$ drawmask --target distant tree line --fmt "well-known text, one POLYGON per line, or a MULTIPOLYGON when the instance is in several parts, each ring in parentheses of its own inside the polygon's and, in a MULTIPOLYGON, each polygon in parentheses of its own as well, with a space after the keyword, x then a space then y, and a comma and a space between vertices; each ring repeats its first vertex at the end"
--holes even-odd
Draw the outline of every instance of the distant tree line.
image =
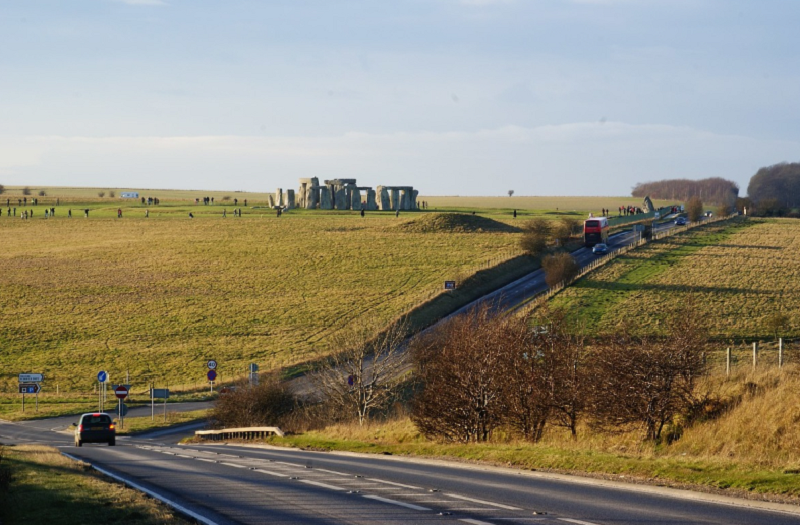
POLYGON ((632 196, 642 198, 649 196, 654 199, 660 199, 686 201, 695 196, 707 203, 733 205, 739 193, 739 187, 735 182, 717 177, 699 180, 679 179, 671 179, 637 184, 632 191, 632 196))
POLYGON ((748 205, 748 215, 769 216, 800 216, 798 212, 800 208, 800 163, 781 163, 766 167, 763 167, 752 177, 748 186, 748 199, 737 203, 737 207, 741 210, 748 205))

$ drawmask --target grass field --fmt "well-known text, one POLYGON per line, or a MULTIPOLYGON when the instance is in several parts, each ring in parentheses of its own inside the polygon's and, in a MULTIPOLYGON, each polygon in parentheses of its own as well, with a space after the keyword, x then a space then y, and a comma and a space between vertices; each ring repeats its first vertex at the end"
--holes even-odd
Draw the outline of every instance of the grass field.
POLYGON ((766 318, 777 311, 789 316, 790 324, 780 335, 789 338, 800 337, 800 256, 800 222, 793 220, 749 220, 715 225, 653 243, 616 259, 609 264, 585 277, 552 299, 553 305, 564 307, 587 322, 590 332, 614 330, 624 319, 646 331, 657 331, 660 315, 666 305, 684 302, 692 296, 708 319, 707 323, 711 336, 722 342, 731 340, 775 338, 766 324, 766 318))
POLYGON ((262 370, 299 363, 326 353, 331 334, 368 313, 387 322, 440 292, 444 279, 462 280, 491 263, 516 255, 518 234, 512 229, 490 233, 435 231, 420 234, 401 225, 424 215, 370 214, 363 219, 354 213, 288 213, 279 219, 271 214, 187 219, 178 207, 163 207, 146 219, 139 215, 116 219, 111 210, 68 220, 60 208, 52 220, 0 218, 0 297, 0 359, 3 363, 2 390, 12 393, 18 372, 44 372, 48 393, 59 383, 61 392, 90 391, 98 370, 107 370, 115 383, 129 370, 135 390, 154 380, 157 386, 204 384, 207 359, 217 359, 221 381, 245 374, 247 363, 258 362, 262 370))
POLYGON ((135 525, 152 525, 183 524, 189 523, 176 516, 169 508, 137 491, 111 481, 93 470, 85 463, 77 462, 63 456, 57 449, 38 445, 25 445, 13 447, 0 447, 0 482, 4 472, 11 474, 9 487, 0 486, 0 522, 9 524, 22 523, 29 525, 47 525, 63 523, 115 523, 135 525))

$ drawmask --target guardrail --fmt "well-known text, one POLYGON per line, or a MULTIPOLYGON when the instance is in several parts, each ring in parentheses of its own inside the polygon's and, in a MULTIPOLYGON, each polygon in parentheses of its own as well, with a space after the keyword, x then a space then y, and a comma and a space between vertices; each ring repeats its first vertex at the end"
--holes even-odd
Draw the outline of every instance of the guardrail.
POLYGON ((201 430, 195 432, 195 436, 205 439, 207 438, 213 441, 219 441, 229 439, 243 439, 243 440, 263 438, 270 434, 274 434, 282 437, 286 434, 278 427, 242 427, 240 428, 229 428, 217 430, 201 430))

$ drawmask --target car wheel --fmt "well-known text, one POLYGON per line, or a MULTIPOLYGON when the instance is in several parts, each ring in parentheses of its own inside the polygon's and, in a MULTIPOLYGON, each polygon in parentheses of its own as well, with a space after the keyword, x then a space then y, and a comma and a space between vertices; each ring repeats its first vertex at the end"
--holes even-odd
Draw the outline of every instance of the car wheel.
POLYGON ((75 443, 75 444, 77 447, 81 447, 82 446, 82 442, 81 440, 77 440, 75 443))
POLYGON ((115 439, 111 439, 108 443, 109 446, 115 446, 115 439))

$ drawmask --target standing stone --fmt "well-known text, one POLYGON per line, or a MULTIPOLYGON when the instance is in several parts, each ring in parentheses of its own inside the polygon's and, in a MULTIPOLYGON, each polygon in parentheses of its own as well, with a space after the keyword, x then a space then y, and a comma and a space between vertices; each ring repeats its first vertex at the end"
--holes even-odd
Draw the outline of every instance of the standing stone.
POLYGON ((282 206, 283 204, 283 193, 282 188, 278 188, 276 191, 275 196, 276 205, 278 206, 282 206))
POLYGON ((379 195, 379 206, 380 210, 386 211, 391 209, 389 191, 385 188, 379 185, 378 189, 379 195))
POLYGON ((355 184, 347 184, 345 188, 347 193, 346 196, 346 204, 348 209, 352 209, 356 210, 360 209, 360 200, 358 205, 350 206, 354 203, 353 198, 353 193, 360 193, 355 184))
POLYGON ((357 187, 353 187, 351 194, 351 209, 356 211, 362 209, 361 193, 357 187))
POLYGON ((400 189, 400 205, 399 209, 404 210, 410 210, 410 201, 409 197, 410 197, 408 189, 400 189))
POLYGON ((347 193, 345 187, 341 187, 336 190, 335 195, 335 207, 339 210, 343 210, 347 209, 347 204, 346 199, 347 193))
POLYGON ((289 209, 294 209, 295 207, 295 193, 293 189, 287 189, 286 194, 286 208, 289 209))
POLYGON ((399 188, 393 187, 390 194, 391 202, 391 210, 393 211, 401 209, 400 204, 400 192, 399 188))
POLYGON ((333 205, 331 197, 331 192, 329 186, 323 186, 319 188, 320 198, 320 209, 325 210, 329 210, 333 209, 333 205))
POLYGON ((306 207, 306 209, 316 209, 318 202, 319 188, 313 186, 307 189, 306 207))
POLYGON ((378 208, 376 201, 376 191, 372 189, 368 189, 366 196, 366 209, 369 211, 376 211, 378 208))
POLYGON ((419 192, 418 190, 412 190, 412 208, 413 210, 417 210, 419 209, 417 205, 419 192))
POLYGON ((268 194, 268 205, 271 207, 275 207, 274 196, 270 194, 269 196, 268 194))

